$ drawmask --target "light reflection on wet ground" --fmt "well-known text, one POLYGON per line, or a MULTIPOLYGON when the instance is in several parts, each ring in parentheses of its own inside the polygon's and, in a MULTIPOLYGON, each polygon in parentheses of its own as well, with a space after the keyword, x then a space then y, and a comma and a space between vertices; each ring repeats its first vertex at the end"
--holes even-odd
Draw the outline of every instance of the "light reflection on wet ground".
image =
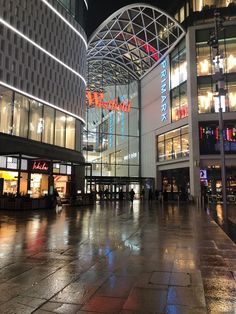
POLYGON ((109 202, 81 208, 64 208, 60 211, 10 212, 0 212, 0 313, 113 313, 166 313, 173 314, 236 313, 236 247, 232 242, 208 215, 192 206, 171 204, 163 206, 154 202, 152 204, 135 202, 133 208, 129 203, 109 202))
POLYGON ((219 224, 232 240, 236 243, 236 204, 227 204, 227 216, 228 214, 227 224, 224 219, 223 208, 222 204, 210 204, 206 206, 206 210, 208 214, 210 214, 215 221, 219 224))

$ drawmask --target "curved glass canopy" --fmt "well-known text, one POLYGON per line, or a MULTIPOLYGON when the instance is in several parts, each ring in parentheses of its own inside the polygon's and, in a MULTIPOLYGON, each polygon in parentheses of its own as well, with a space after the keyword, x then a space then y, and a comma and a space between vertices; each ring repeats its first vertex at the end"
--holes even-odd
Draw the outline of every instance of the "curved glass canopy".
POLYGON ((158 63, 165 54, 178 42, 184 37, 185 32, 181 25, 174 19, 163 11, 153 6, 139 3, 123 7, 112 15, 104 22, 100 26, 91 36, 88 45, 88 87, 91 89, 102 89, 99 77, 106 77, 107 82, 101 83, 116 83, 122 80, 126 81, 127 75, 123 74, 128 72, 131 77, 135 79, 140 79, 149 70, 158 63))

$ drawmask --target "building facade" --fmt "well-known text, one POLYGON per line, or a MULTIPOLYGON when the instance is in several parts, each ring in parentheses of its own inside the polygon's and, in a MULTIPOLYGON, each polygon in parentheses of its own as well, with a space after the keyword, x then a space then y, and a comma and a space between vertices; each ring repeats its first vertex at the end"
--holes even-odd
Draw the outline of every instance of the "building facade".
MULTIPOLYGON (((153 172, 147 176, 141 176, 141 132, 142 128, 141 121, 142 112, 141 99, 141 78, 157 64, 168 50, 183 37, 184 31, 180 25, 166 13, 152 6, 143 4, 134 4, 120 9, 105 21, 94 33, 89 40, 88 57, 88 77, 86 123, 86 129, 84 133, 84 155, 87 161, 92 164, 92 179, 93 189, 102 192, 108 190, 112 198, 116 198, 120 189, 127 193, 133 187, 139 197, 140 187, 144 186, 149 187, 153 186, 154 180, 153 172)), ((89 179, 90 172, 87 172, 87 179, 89 179)))
POLYGON ((235 59, 236 7, 233 1, 202 1, 200 6, 200 1, 183 1, 184 3, 176 15, 177 19, 185 25, 186 37, 167 54, 162 62, 146 76, 141 80, 142 128, 141 142, 142 146, 142 175, 147 176, 156 173, 156 188, 167 192, 169 200, 176 200, 179 195, 185 200, 190 193, 193 197, 200 197, 203 190, 220 200, 222 186, 221 175, 219 121, 218 111, 220 103, 223 111, 224 129, 224 146, 226 158, 227 192, 230 196, 235 194, 235 111, 235 59), (221 52, 221 65, 226 84, 226 94, 219 99, 213 78, 214 70, 214 57, 208 43, 214 29, 214 11, 217 6, 225 19, 223 23, 224 27, 219 34, 219 44, 221 52))
POLYGON ((81 169, 84 167, 84 159, 82 153, 82 130, 85 123, 84 119, 86 80, 86 53, 87 45, 85 32, 80 24, 80 15, 85 16, 87 8, 84 1, 71 1, 41 0, 36 2, 32 0, 14 1, 0 0, 0 23, 0 165, 1 193, 8 194, 31 194, 33 198, 53 193, 55 186, 62 197, 70 195, 78 188, 82 188, 84 179, 81 169))

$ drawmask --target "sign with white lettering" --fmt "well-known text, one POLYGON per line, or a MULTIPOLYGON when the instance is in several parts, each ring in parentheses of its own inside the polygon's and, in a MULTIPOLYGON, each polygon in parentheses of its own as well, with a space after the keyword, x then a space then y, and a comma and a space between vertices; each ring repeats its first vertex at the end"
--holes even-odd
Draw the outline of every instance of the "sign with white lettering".
POLYGON ((201 169, 200 172, 200 179, 203 180, 207 180, 207 170, 205 169, 201 169))
POLYGON ((161 63, 161 71, 160 75, 161 81, 160 89, 161 93, 161 122, 167 122, 169 119, 169 83, 168 68, 168 64, 167 59, 164 59, 161 63))

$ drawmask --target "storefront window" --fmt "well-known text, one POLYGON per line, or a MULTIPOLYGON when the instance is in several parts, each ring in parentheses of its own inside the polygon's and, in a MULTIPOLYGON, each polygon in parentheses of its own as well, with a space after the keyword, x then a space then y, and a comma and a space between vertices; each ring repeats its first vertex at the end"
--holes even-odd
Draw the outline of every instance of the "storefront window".
POLYGON ((215 8, 216 7, 226 7, 231 3, 235 1, 233 0, 200 0, 202 1, 197 0, 193 0, 193 11, 201 11, 205 9, 210 9, 211 7, 215 8))
MULTIPOLYGON (((209 122, 207 123, 201 123, 199 128, 200 146, 200 153, 203 154, 218 154, 220 151, 220 138, 218 124, 217 122, 209 122)), ((226 123, 225 121, 224 132, 224 144, 225 152, 227 153, 231 153, 235 154, 236 152, 236 123, 234 122, 227 121, 226 123)))
POLYGON ((66 148, 73 149, 75 148, 75 118, 68 116, 67 115, 66 122, 66 148))
POLYGON ((180 136, 178 137, 173 138, 173 159, 176 159, 182 157, 181 151, 181 147, 180 136))
POLYGON ((185 44, 183 41, 174 51, 171 55, 171 89, 172 89, 179 85, 183 82, 187 80, 187 70, 186 53, 185 44))
POLYGON ((30 100, 30 107, 29 126, 29 138, 33 140, 40 141, 41 141, 41 138, 44 126, 42 115, 42 113, 43 105, 40 103, 33 100, 30 100))
POLYGON ((227 73, 236 72, 236 38, 231 38, 226 40, 226 49, 227 59, 226 57, 227 65, 227 73))
POLYGON ((0 171, 0 178, 4 179, 3 189, 3 193, 6 194, 11 194, 15 195, 17 192, 17 182, 18 172, 10 171, 0 171))
POLYGON ((157 140, 158 150, 158 161, 160 161, 176 159, 189 156, 189 141, 188 126, 187 126, 172 131, 159 136, 158 136, 157 140))
POLYGON ((177 121, 184 118, 188 116, 188 112, 187 93, 187 85, 188 84, 184 83, 172 90, 171 94, 172 104, 172 121, 177 121))
POLYGON ((20 183, 20 191, 21 195, 26 195, 28 192, 28 173, 24 172, 21 172, 20 174, 21 178, 20 183))
POLYGON ((220 98, 214 95, 213 90, 213 85, 210 80, 207 80, 207 82, 202 82, 202 77, 200 80, 199 78, 198 91, 198 107, 199 113, 215 113, 219 112, 219 107, 221 106, 223 112, 234 111, 236 110, 236 103, 235 99, 236 93, 236 83, 234 82, 227 82, 227 92, 228 92, 224 97, 223 94, 220 98))
POLYGON ((182 134, 181 138, 182 154, 183 157, 188 157, 189 155, 189 135, 187 134, 182 134))
POLYGON ((202 43, 198 43, 197 46, 197 74, 198 76, 211 75, 212 63, 211 59, 210 48, 207 44, 206 42, 202 43))
POLYGON ((160 161, 164 161, 165 159, 165 145, 164 140, 163 142, 159 142, 158 145, 158 158, 159 156, 158 160, 160 161))
POLYGON ((65 146, 65 126, 66 118, 65 114, 59 111, 56 111, 55 129, 55 145, 63 147, 65 146))
POLYGON ((212 89, 210 85, 200 85, 199 83, 198 88, 198 107, 199 113, 209 113, 214 112, 213 94, 212 89))
POLYGON ((229 109, 231 111, 236 111, 236 82, 229 82, 227 88, 228 86, 228 93, 229 109))
POLYGON ((44 106, 44 124, 43 137, 43 141, 44 143, 53 144, 54 138, 54 121, 55 111, 53 108, 46 106, 44 106))
POLYGON ((11 134, 11 129, 12 107, 12 91, 0 86, 0 132, 8 134, 11 134))
POLYGON ((15 93, 14 102, 14 109, 13 128, 13 135, 20 136, 26 138, 27 138, 28 132, 28 127, 29 107, 29 99, 19 94, 15 93))

